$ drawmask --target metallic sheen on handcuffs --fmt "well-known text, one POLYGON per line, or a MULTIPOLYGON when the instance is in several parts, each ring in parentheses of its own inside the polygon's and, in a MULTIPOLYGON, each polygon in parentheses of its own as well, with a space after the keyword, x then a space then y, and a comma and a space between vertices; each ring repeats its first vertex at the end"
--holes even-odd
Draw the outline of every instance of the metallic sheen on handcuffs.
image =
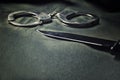
POLYGON ((25 11, 19 11, 13 12, 8 15, 8 22, 13 25, 21 27, 30 27, 39 25, 44 24, 51 22, 53 21, 51 20, 55 18, 55 17, 65 24, 69 25, 70 27, 79 28, 84 28, 93 26, 98 24, 99 23, 99 19, 98 16, 97 16, 93 14, 87 13, 83 13, 76 11, 70 10, 66 10, 64 11, 58 12, 58 13, 54 11, 54 12, 48 14, 43 12, 42 12, 39 14, 33 12, 25 11), (14 21, 18 18, 25 17, 29 16, 28 17, 36 18, 36 21, 34 22, 25 24, 14 21), (85 16, 91 18, 91 19, 85 21, 87 22, 77 21, 73 21, 70 19, 75 18, 80 16, 85 16))

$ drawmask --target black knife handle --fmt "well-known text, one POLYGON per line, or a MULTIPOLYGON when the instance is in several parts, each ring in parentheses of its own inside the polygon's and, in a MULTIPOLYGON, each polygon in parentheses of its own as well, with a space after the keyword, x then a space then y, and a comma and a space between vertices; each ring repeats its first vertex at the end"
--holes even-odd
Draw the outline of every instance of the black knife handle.
POLYGON ((111 47, 110 51, 112 55, 120 56, 120 40, 116 41, 112 47, 111 47))

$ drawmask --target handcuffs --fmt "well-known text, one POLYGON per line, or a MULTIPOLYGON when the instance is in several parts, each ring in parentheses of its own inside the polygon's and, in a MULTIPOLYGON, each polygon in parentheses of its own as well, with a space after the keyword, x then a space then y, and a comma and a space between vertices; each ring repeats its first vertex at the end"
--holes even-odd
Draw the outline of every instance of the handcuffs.
POLYGON ((69 10, 64 10, 66 11, 62 11, 57 13, 57 12, 46 14, 47 13, 42 13, 38 14, 33 12, 25 11, 19 11, 13 12, 8 15, 8 22, 13 25, 21 27, 29 27, 36 26, 41 24, 45 24, 51 22, 52 22, 53 17, 55 17, 61 21, 61 22, 70 26, 70 27, 79 28, 84 28, 93 26, 99 24, 99 17, 93 14, 87 13, 82 13, 77 11, 69 10), (25 24, 14 21, 18 18, 23 17, 28 17, 26 16, 31 17, 32 17, 36 19, 36 21, 34 22, 25 24), (71 21, 72 18, 79 17, 79 16, 83 16, 90 17, 91 19, 86 21, 86 22, 71 21))

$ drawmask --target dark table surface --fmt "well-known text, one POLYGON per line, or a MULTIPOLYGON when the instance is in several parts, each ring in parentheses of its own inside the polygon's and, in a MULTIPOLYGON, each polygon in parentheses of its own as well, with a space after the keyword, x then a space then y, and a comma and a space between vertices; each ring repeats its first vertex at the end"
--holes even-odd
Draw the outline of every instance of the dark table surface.
POLYGON ((97 50, 83 44, 73 42, 58 40, 47 37, 36 31, 36 29, 50 30, 57 31, 63 31, 68 32, 89 36, 101 38, 113 40, 117 40, 120 39, 120 13, 118 12, 108 12, 101 9, 95 6, 90 3, 83 1, 76 0, 72 1, 71 2, 67 2, 63 1, 59 2, 40 3, 7 3, 0 3, 0 80, 120 80, 120 61, 116 60, 112 55, 106 52, 97 50), (16 27, 12 25, 8 24, 7 19, 8 14, 11 12, 15 11, 24 10, 38 12, 46 12, 48 13, 54 11, 56 8, 60 10, 67 9, 71 9, 78 10, 82 12, 87 12, 95 14, 99 16, 100 18, 100 24, 95 26, 91 28, 84 29, 84 28, 81 29, 71 28, 66 25, 65 25, 58 20, 54 20, 52 23, 39 26, 31 28, 16 27))

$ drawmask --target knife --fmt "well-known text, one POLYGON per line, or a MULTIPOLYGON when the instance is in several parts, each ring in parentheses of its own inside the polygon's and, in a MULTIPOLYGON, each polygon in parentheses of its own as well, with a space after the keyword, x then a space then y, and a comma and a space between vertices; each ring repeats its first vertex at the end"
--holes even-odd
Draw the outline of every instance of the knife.
POLYGON ((113 55, 118 56, 120 56, 120 41, 118 40, 119 41, 115 41, 103 39, 92 37, 85 36, 81 35, 75 34, 64 32, 58 32, 52 31, 38 30, 40 32, 44 34, 45 36, 53 38, 62 40, 71 41, 77 42, 85 44, 94 48, 98 48, 97 49, 109 52, 113 55))

